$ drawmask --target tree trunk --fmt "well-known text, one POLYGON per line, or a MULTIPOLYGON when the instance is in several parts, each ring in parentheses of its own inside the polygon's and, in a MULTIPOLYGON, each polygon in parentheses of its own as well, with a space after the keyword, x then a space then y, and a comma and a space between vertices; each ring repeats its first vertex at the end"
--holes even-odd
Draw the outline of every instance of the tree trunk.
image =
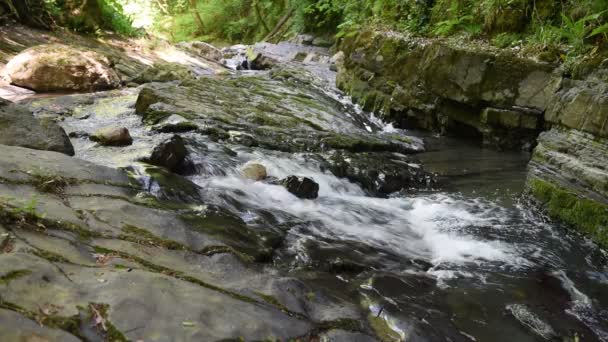
POLYGON ((261 10, 259 6, 259 0, 255 0, 254 4, 254 8, 259 21, 262 25, 266 34, 270 33, 270 29, 264 19, 262 15, 261 10))
POLYGON ((191 10, 195 18, 196 23, 198 28, 197 33, 202 35, 205 31, 205 26, 203 21, 197 9, 197 1, 195 0, 190 0, 190 4, 191 10))
POLYGON ((288 20, 292 17, 295 12, 295 7, 291 7, 288 11, 279 21, 273 29, 264 39, 264 41, 268 41, 269 40, 278 33, 288 20))

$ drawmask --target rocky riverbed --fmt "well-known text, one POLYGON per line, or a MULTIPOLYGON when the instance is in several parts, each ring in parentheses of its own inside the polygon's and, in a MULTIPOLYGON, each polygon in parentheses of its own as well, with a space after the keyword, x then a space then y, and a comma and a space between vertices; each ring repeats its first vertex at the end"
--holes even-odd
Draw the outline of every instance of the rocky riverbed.
MULTIPOLYGON (((0 325, 2 340, 99 341, 537 341, 541 340, 604 341, 608 339, 607 255, 601 248, 558 223, 551 222, 522 197, 531 153, 491 149, 473 141, 396 128, 356 105, 334 85, 341 60, 324 48, 283 43, 218 49, 196 44, 174 48, 172 55, 187 56, 172 62, 160 59, 158 51, 146 52, 151 65, 129 63, 125 52, 113 52, 125 62, 106 66, 120 79, 116 89, 72 94, 31 94, 8 86, 11 95, 22 94, 19 104, 0 101, 0 325), (138 65, 134 68, 120 68, 116 65, 138 65)), ((533 160, 542 160, 540 148, 566 142, 552 131, 544 135, 533 160)))

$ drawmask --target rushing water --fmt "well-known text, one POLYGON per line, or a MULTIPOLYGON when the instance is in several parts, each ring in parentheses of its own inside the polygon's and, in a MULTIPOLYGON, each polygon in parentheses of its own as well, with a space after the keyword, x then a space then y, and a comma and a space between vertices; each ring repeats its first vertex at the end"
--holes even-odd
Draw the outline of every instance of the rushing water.
MULTIPOLYGON (((372 314, 383 319, 407 341, 532 341, 553 340, 608 341, 608 270, 606 254, 590 242, 548 221, 521 199, 529 155, 492 151, 462 140, 418 134, 426 141, 427 151, 417 157, 427 170, 438 174, 439 185, 424 191, 399 193, 386 198, 371 198, 359 186, 325 171, 317 160, 308 154, 293 154, 227 144, 236 154, 225 154, 225 144, 215 143, 200 135, 184 134, 196 143, 189 146, 192 157, 200 172, 190 178, 203 189, 207 201, 230 209, 251 226, 266 224, 288 227, 287 239, 274 258, 277 267, 306 278, 331 292, 367 306, 372 314), (271 177, 279 179, 293 174, 312 178, 321 186, 317 200, 300 200, 278 185, 248 180, 240 176, 240 166, 253 161, 263 164, 271 177)), ((127 148, 100 148, 84 139, 73 139, 79 157, 108 165, 127 166, 163 136, 149 133, 133 113, 135 91, 129 90, 104 113, 80 113, 90 119, 71 118, 63 122, 68 131, 89 131, 117 120, 129 128, 136 144, 127 148)), ((405 133, 353 107, 352 113, 363 131, 405 133)), ((327 94, 345 104, 348 100, 333 89, 324 89, 327 94)))

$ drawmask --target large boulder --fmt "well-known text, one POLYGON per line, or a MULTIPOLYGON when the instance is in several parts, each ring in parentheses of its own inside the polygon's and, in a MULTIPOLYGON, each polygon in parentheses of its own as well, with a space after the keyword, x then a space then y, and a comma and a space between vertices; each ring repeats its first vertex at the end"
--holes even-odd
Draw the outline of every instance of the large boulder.
POLYGON ((45 150, 63 153, 72 156, 75 154, 74 149, 65 131, 60 126, 50 119, 36 119, 30 111, 21 105, 14 104, 8 101, 0 99, 0 144, 4 145, 25 147, 38 150, 45 150))
POLYGON ((101 129, 97 131, 91 137, 90 135, 90 140, 97 142, 101 145, 108 146, 126 146, 132 144, 133 140, 127 128, 121 127, 107 127, 101 129))
POLYGON ((117 73, 111 68, 109 59, 98 53, 64 45, 56 44, 40 45, 28 49, 13 58, 6 66, 6 71, 11 80, 12 84, 41 92, 60 91, 90 91, 116 88, 121 85, 117 73))

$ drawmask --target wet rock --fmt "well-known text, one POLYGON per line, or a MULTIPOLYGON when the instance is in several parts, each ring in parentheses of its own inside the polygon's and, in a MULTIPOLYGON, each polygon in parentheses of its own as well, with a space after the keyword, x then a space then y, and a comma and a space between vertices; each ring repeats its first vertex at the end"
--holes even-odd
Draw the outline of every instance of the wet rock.
POLYGON ((247 163, 242 169, 241 167, 241 172, 243 176, 247 178, 252 180, 259 181, 266 179, 268 175, 267 174, 266 168, 262 165, 258 163, 247 163))
POLYGON ((319 337, 321 342, 374 342, 379 341, 371 336, 360 333, 354 332, 345 331, 345 330, 334 329, 327 332, 322 333, 319 337))
POLYGON ((174 114, 160 121, 160 122, 152 127, 153 130, 158 132, 165 133, 182 133, 187 132, 194 131, 198 129, 198 125, 189 120, 188 120, 181 116, 176 114, 174 114))
POLYGON ((63 153, 72 156, 75 154, 74 149, 65 131, 56 123, 50 119, 36 119, 28 109, 20 105, 14 104, 6 100, 0 99, 0 144, 14 146, 20 146, 40 150, 48 150, 63 153))
POLYGON ((150 157, 144 160, 150 164, 167 168, 168 170, 176 172, 183 169, 186 163, 186 159, 188 155, 188 150, 186 149, 184 140, 178 135, 175 135, 168 140, 161 143, 154 148, 150 157))
POLYGON ((123 127, 108 127, 99 130, 90 136, 90 140, 97 142, 101 145, 108 146, 123 146, 132 145, 133 141, 128 129, 123 127))
POLYGON ((71 138, 89 138, 90 134, 88 132, 82 131, 74 131, 72 132, 71 132, 67 135, 71 138))
POLYGON ((353 153, 345 151, 336 151, 327 155, 323 168, 328 170, 338 177, 347 179, 362 186, 366 190, 375 195, 386 195, 403 190, 427 188, 434 183, 433 177, 429 173, 425 172, 420 164, 414 160, 398 153, 388 153, 384 152, 376 153, 353 153))
MULTIPOLYGON (((184 177, 169 171, 165 168, 146 165, 143 169, 143 173, 139 178, 142 182, 144 188, 162 202, 187 203, 203 203, 204 201, 200 192, 200 187, 195 184, 191 181, 184 177)), ((141 173, 137 167, 133 171, 139 174, 141 173)))
POLYGON ((551 340, 558 337, 554 329, 547 323, 540 318, 534 313, 525 305, 518 304, 507 305, 506 309, 516 320, 530 330, 535 334, 546 340, 551 340))
POLYGON ((253 70, 266 70, 270 69, 279 64, 277 60, 271 57, 267 56, 262 52, 258 51, 254 48, 249 48, 247 51, 247 61, 248 69, 253 70))
POLYGON ((280 181, 280 184, 286 188, 289 192, 300 198, 305 199, 314 199, 318 197, 319 188, 319 184, 310 178, 304 177, 290 176, 280 181))
POLYGON ((13 58, 6 66, 6 71, 11 80, 12 84, 41 92, 56 91, 91 91, 115 88, 120 86, 120 80, 115 71, 111 68, 109 60, 104 56, 92 51, 56 44, 50 45, 40 45, 28 49, 13 58))
POLYGON ((133 79, 132 82, 141 84, 145 83, 156 82, 185 81, 194 78, 193 72, 187 67, 178 63, 157 63, 143 71, 140 75, 133 79))

